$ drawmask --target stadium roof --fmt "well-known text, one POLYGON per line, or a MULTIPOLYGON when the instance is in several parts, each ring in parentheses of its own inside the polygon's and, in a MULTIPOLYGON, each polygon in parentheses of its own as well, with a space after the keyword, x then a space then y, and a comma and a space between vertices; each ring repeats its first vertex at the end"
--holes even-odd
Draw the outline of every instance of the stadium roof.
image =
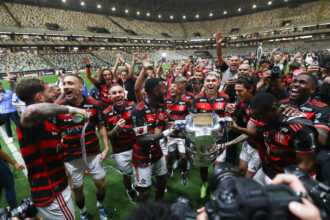
POLYGON ((69 10, 89 12, 134 19, 167 22, 179 22, 188 21, 209 20, 241 15, 244 14, 287 6, 294 7, 305 2, 310 2, 316 0, 0 0, 4 2, 27 4, 31 5, 69 10))

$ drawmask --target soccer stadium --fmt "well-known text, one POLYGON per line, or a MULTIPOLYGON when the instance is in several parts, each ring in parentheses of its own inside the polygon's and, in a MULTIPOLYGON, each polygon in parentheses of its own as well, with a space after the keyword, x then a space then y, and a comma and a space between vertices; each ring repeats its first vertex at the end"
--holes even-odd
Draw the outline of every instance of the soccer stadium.
POLYGON ((330 219, 330 106, 330 0, 173 0, 0 0, 0 219, 138 219, 293 219, 330 219))

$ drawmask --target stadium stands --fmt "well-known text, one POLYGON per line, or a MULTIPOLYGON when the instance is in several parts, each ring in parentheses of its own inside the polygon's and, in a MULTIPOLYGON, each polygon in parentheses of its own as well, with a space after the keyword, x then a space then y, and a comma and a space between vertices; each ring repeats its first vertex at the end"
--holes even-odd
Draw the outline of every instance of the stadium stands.
POLYGON ((0 54, 0 72, 5 72, 6 67, 9 72, 11 72, 30 71, 37 70, 49 69, 51 68, 42 58, 37 55, 30 53, 18 52, 20 53, 0 54))
MULTIPOLYGON (((264 11, 233 17, 215 20, 177 23, 153 22, 116 17, 103 15, 54 9, 23 5, 19 4, 5 3, 9 10, 23 27, 38 28, 44 28, 46 23, 53 23, 58 24, 63 30, 87 30, 87 26, 94 27, 105 28, 111 33, 125 33, 125 30, 134 32, 139 35, 158 36, 163 36, 162 33, 165 33, 172 37, 194 37, 194 33, 198 32, 203 37, 209 37, 213 36, 215 30, 221 29, 226 35, 230 34, 233 28, 238 29, 240 33, 254 33, 255 30, 272 30, 280 27, 283 21, 290 21, 290 25, 302 25, 314 22, 328 21, 330 17, 330 11, 325 9, 330 8, 330 1, 317 1, 309 3, 302 4, 294 8, 286 7, 276 9, 268 11, 264 11), (308 9, 313 8, 313 10, 308 9)), ((1 25, 14 25, 15 23, 10 17, 3 5, 0 7, 1 25)))

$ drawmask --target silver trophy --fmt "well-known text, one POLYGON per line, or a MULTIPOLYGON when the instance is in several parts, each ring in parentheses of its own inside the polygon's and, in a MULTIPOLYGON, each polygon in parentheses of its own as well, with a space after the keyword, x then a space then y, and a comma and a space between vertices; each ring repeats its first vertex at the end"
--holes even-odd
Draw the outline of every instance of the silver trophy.
POLYGON ((201 166, 208 166, 212 164, 220 153, 223 145, 219 144, 219 140, 225 138, 227 134, 227 124, 233 122, 232 118, 228 117, 220 118, 217 114, 211 113, 200 113, 198 114, 192 114, 188 115, 184 121, 176 121, 176 124, 184 124, 184 137, 190 141, 190 146, 185 146, 187 150, 191 153, 191 158, 196 165, 201 166))

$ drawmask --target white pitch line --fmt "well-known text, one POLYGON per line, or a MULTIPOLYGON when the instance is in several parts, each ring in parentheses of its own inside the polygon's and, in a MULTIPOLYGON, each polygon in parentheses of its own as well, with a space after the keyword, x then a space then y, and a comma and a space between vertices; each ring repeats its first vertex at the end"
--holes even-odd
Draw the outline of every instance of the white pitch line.
POLYGON ((8 137, 6 133, 3 129, 4 128, 0 127, 0 132, 1 136, 4 140, 11 152, 16 161, 21 164, 26 168, 22 170, 25 176, 27 177, 27 171, 25 163, 22 157, 20 152, 16 146, 15 147, 14 143, 8 143, 8 137))

